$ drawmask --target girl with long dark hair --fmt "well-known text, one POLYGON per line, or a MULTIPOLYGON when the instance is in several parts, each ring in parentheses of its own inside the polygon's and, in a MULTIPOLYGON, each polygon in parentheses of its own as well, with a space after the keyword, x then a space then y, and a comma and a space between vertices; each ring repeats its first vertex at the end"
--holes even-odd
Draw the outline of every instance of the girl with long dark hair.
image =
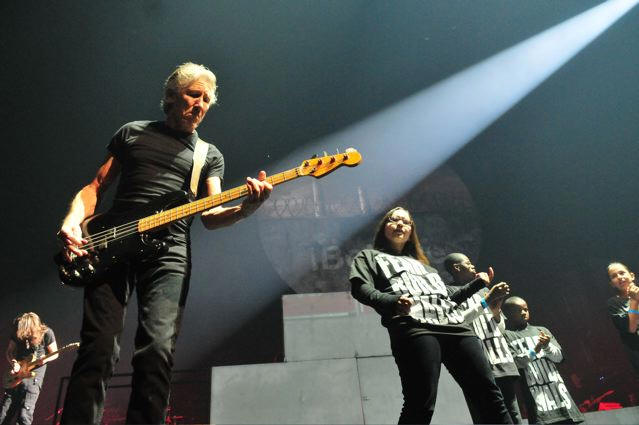
MULTIPOLYGON (((406 209, 397 206, 386 213, 378 225, 372 249, 364 249, 357 254, 352 263, 350 277, 352 295, 359 301, 374 308, 381 316, 382 325, 388 329, 392 352, 399 370, 404 398, 404 402, 399 423, 430 423, 434 411, 441 365, 445 363, 453 378, 481 405, 481 423, 512 423, 480 342, 457 305, 491 282, 492 274, 478 273, 476 279, 461 287, 452 288, 445 285, 435 268, 431 266, 420 244, 414 220, 406 209)), ((486 297, 486 303, 507 294, 509 288, 504 282, 493 286, 486 297)))

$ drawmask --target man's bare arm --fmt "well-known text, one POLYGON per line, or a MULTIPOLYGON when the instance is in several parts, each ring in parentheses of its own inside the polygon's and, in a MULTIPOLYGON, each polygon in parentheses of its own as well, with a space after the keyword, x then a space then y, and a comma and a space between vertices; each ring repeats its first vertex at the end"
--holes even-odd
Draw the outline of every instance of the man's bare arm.
POLYGON ((64 218, 58 235, 66 247, 67 257, 71 254, 79 256, 86 255, 87 251, 79 249, 79 246, 86 242, 82 238, 82 234, 80 225, 84 219, 95 213, 102 194, 110 185, 120 172, 120 165, 113 155, 109 154, 103 164, 101 165, 92 181, 81 189, 75 196, 72 201, 68 212, 64 218))
MULTIPOLYGON (((272 190, 272 185, 266 181, 266 172, 260 171, 257 179, 248 177, 246 182, 249 194, 240 205, 229 207, 218 206, 206 211, 201 215, 201 219, 204 225, 207 229, 214 229, 229 226, 253 213, 269 197, 272 190)), ((207 190, 209 196, 221 193, 221 181, 219 177, 211 177, 206 180, 207 190)))

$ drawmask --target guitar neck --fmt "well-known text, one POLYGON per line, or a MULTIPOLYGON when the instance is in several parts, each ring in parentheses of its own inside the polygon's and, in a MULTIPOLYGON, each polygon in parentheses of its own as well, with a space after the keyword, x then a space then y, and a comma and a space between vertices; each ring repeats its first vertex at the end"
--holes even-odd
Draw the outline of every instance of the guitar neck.
POLYGON ((65 346, 61 348, 56 351, 49 353, 43 356, 36 360, 29 363, 29 366, 34 366, 39 362, 37 361, 42 361, 46 360, 67 350, 79 347, 79 343, 73 343, 65 346))
MULTIPOLYGON (((139 232, 150 231, 161 227, 172 222, 195 215, 201 212, 248 195, 248 190, 245 184, 208 197, 192 202, 140 219, 137 226, 139 232)), ((266 179, 273 186, 295 179, 301 176, 298 167, 271 176, 266 179)))

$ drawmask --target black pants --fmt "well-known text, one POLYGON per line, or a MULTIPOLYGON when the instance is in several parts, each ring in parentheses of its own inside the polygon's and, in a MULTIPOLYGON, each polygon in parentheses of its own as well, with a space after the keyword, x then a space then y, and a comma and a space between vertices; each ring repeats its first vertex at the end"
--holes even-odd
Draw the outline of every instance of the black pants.
POLYGON ((132 387, 126 419, 126 424, 164 424, 168 403, 174 350, 179 330, 180 321, 188 290, 190 268, 181 256, 170 253, 150 263, 140 263, 120 272, 116 278, 102 284, 85 288, 81 343, 67 390, 61 423, 70 424, 100 424, 108 381, 119 358, 121 332, 123 330, 127 301, 134 286, 138 301, 138 326, 135 338, 135 348, 132 361, 133 370, 132 387))
MULTIPOLYGON (((506 407, 514 424, 520 424, 522 423, 520 411, 516 395, 515 385, 519 378, 519 376, 506 376, 502 377, 496 377, 495 381, 501 391, 504 401, 506 407)), ((464 390, 464 395, 474 424, 481 423, 481 408, 464 390)))
POLYGON ((23 380, 21 384, 14 388, 5 390, 0 408, 0 424, 11 423, 14 417, 18 414, 17 425, 30 425, 33 420, 33 414, 35 407, 41 389, 44 373, 33 378, 23 380))
POLYGON ((521 415, 516 394, 516 384, 519 380, 519 376, 509 376, 507 377, 496 378, 496 382, 500 389, 507 409, 508 409, 509 413, 514 424, 521 424, 522 422, 521 415))
POLYGON ((400 375, 404 399, 404 403, 399 420, 399 424, 429 424, 434 413, 441 363, 445 364, 457 383, 475 399, 481 407, 481 422, 495 424, 512 423, 500 391, 496 384, 490 367, 478 338, 474 336, 420 335, 410 338, 391 338, 391 347, 400 375))

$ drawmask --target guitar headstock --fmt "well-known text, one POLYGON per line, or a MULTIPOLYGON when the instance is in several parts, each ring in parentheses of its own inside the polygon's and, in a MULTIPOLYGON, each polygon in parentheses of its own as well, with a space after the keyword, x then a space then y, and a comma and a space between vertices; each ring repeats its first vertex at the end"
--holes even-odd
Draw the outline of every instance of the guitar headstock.
POLYGON ((316 157, 305 160, 298 168, 299 175, 308 175, 319 178, 331 172, 337 168, 343 165, 351 167, 357 166, 361 161, 361 154, 356 150, 352 148, 347 148, 344 153, 339 153, 332 155, 327 155, 320 157, 316 157))
POLYGON ((60 349, 57 351, 64 351, 72 349, 76 349, 79 348, 80 344, 79 342, 73 342, 75 343, 71 343, 64 346, 60 349))

